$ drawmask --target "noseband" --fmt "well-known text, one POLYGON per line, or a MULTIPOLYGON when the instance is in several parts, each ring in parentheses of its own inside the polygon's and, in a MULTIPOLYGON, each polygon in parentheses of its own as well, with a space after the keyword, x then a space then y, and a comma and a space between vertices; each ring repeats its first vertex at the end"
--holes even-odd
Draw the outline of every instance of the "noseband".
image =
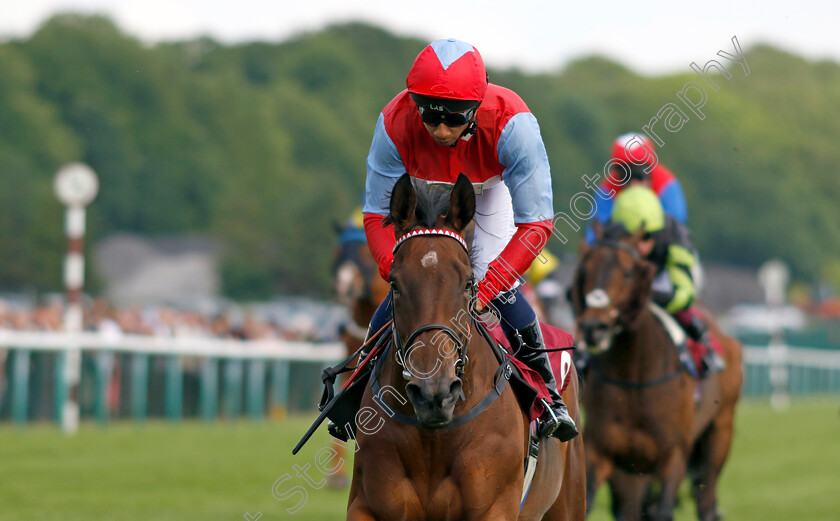
MULTIPOLYGON (((402 376, 407 381, 411 380, 412 374, 406 366, 406 359, 409 354, 406 350, 411 346, 413 341, 422 333, 432 330, 440 330, 447 334, 456 344, 457 358, 455 362, 455 370, 457 378, 463 378, 465 367, 468 362, 467 352, 470 334, 468 323, 466 339, 462 339, 458 332, 446 324, 434 323, 422 325, 415 329, 406 339, 405 343, 401 342, 396 325, 395 308, 392 304, 392 316, 394 320, 393 335, 393 341, 395 348, 395 357, 398 364, 403 367, 402 376)), ((440 229, 422 229, 406 233, 396 243, 393 249, 393 254, 408 239, 421 236, 444 236, 452 238, 458 241, 467 253, 468 251, 467 244, 463 237, 452 231, 440 229)), ((477 290, 477 283, 474 277, 471 277, 471 301, 477 290)))
MULTIPOLYGON (((598 379, 605 383, 628 389, 644 389, 665 383, 680 375, 681 371, 679 367, 674 371, 652 380, 640 382, 616 379, 605 375, 599 364, 593 363, 590 368, 598 379)), ((636 249, 618 241, 602 239, 594 242, 589 251, 587 251, 582 260, 583 263, 591 252, 597 247, 620 249, 628 253, 632 256, 635 264, 641 260, 639 253, 636 249)), ((596 288, 585 296, 585 306, 591 308, 605 308, 613 303, 607 293, 601 288, 596 288)), ((610 335, 614 336, 623 330, 624 326, 618 321, 610 335)))

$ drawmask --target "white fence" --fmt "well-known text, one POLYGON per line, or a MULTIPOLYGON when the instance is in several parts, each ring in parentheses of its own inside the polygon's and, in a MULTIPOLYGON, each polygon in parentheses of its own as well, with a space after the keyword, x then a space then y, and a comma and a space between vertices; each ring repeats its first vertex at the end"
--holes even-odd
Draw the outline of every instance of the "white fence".
POLYGON ((102 334, 94 332, 75 333, 0 330, 0 348, 17 348, 31 350, 62 351, 70 349, 95 350, 151 354, 234 358, 239 359, 270 359, 320 361, 331 361, 343 359, 345 350, 343 343, 319 343, 278 340, 249 340, 221 339, 210 337, 170 337, 120 334, 102 334))
POLYGON ((120 407, 126 412, 122 415, 141 420, 148 416, 150 401, 163 405, 163 415, 172 420, 179 420, 184 414, 185 394, 194 399, 195 414, 207 420, 214 420, 220 415, 231 419, 244 415, 256 419, 285 411, 289 403, 291 382, 298 376, 290 370, 308 362, 314 365, 294 391, 307 394, 306 407, 314 407, 314 399, 308 399, 318 392, 320 368, 345 358, 345 346, 340 343, 318 343, 277 340, 241 340, 194 337, 163 337, 86 332, 75 334, 0 330, 0 353, 7 352, 5 375, 0 380, 0 405, 5 405, 6 416, 20 424, 44 415, 32 410, 48 402, 52 403, 52 417, 60 418, 62 408, 69 398, 65 368, 67 353, 82 352, 88 370, 83 372, 84 394, 78 400, 87 401, 89 413, 103 423, 118 415, 120 407), (37 371, 32 362, 39 353, 50 353, 37 359, 49 358, 49 369, 37 371))
POLYGON ((840 351, 832 350, 794 347, 772 344, 768 346, 744 346, 744 358, 745 378, 742 394, 749 396, 770 396, 774 404, 782 406, 787 403, 791 395, 832 394, 840 394, 840 351))
MULTIPOLYGON (((342 343, 319 343, 267 340, 246 341, 195 337, 162 337, 95 333, 89 332, 74 334, 0 330, 0 352, 7 352, 5 378, 0 378, 0 404, 5 403, 6 416, 18 423, 26 423, 32 416, 32 402, 53 401, 56 413, 67 398, 61 391, 63 387, 61 364, 62 354, 72 350, 80 350, 88 361, 87 380, 88 397, 94 402, 92 415, 104 423, 114 417, 113 395, 116 384, 128 404, 122 407, 130 412, 122 415, 141 420, 147 416, 150 397, 164 403, 163 415, 173 420, 181 419, 184 412, 184 394, 196 394, 197 415, 208 420, 245 415, 256 419, 288 406, 291 381, 296 377, 290 371, 290 364, 311 362, 309 373, 294 390, 307 394, 306 408, 315 405, 311 395, 318 393, 320 368, 342 359, 346 353, 342 343), (41 375, 33 382, 32 356, 40 352, 54 353, 54 369, 51 375, 41 375), (121 383, 112 380, 116 364, 122 364, 121 383), (192 388, 187 389, 185 374, 190 374, 192 388)), ((743 390, 745 396, 770 397, 774 403, 783 404, 793 395, 840 393, 840 351, 772 346, 745 346, 744 351, 745 380, 743 390)))

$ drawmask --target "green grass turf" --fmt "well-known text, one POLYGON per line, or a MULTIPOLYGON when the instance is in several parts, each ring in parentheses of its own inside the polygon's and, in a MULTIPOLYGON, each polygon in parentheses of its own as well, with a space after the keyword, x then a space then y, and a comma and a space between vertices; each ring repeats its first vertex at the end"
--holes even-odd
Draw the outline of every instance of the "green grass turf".
MULTIPOLYGON (((107 426, 85 425, 77 435, 69 438, 50 425, 39 425, 21 429, 6 425, 0 428, 0 521, 71 520, 234 520, 261 513, 264 521, 284 519, 319 521, 344 519, 347 490, 316 489, 295 476, 293 465, 310 465, 309 476, 318 481, 323 474, 313 468, 318 450, 332 445, 323 428, 294 459, 289 451, 309 424, 309 417, 278 422, 205 424, 189 422, 174 425, 152 422, 141 425, 124 423, 107 426), (274 482, 288 473, 292 478, 277 486, 277 494, 301 484, 309 494, 305 505, 293 515, 287 512, 301 496, 280 501, 271 496, 274 482)), ((743 402, 738 412, 735 443, 720 488, 720 504, 730 520, 836 521, 840 519, 840 399, 814 399, 794 402, 786 412, 776 412, 763 402, 743 402)), ((608 520, 606 489, 600 491, 591 520, 608 520)), ((696 519, 686 486, 676 520, 696 519)))

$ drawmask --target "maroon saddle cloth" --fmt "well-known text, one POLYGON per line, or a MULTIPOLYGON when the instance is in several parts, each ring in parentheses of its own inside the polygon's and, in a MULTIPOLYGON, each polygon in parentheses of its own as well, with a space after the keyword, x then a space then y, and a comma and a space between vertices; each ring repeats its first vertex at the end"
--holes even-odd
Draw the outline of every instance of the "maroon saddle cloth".
MULTIPOLYGON (((564 330, 541 322, 541 327, 546 349, 563 349, 547 353, 557 382, 558 392, 563 393, 570 381, 572 361, 571 352, 574 348, 573 336, 564 330)), ((550 400, 547 388, 541 376, 515 357, 511 362, 519 371, 526 383, 536 390, 538 399, 534 403, 529 416, 532 421, 540 417, 544 411, 541 399, 550 400)), ((510 345, 501 327, 497 326, 490 331, 491 337, 510 354, 510 345)))

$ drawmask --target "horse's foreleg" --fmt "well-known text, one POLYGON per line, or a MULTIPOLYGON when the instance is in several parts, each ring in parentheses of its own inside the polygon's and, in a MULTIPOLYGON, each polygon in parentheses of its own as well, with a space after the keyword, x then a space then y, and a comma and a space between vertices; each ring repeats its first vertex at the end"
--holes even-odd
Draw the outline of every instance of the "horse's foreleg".
POLYGON ((585 462, 582 436, 578 436, 568 442, 561 488, 558 496, 555 502, 542 518, 543 521, 582 521, 586 516, 586 499, 587 491, 586 487, 585 462))
MULTIPOLYGON (((329 476, 328 480, 328 487, 332 489, 345 489, 348 485, 349 481, 345 467, 347 465, 343 465, 335 474, 329 476)), ((333 446, 332 448, 336 451, 338 460, 348 460, 345 456, 345 449, 339 446, 333 446)))
POLYGON ((610 477, 614 469, 612 461, 605 457, 596 449, 591 444, 584 444, 586 468, 586 511, 587 515, 591 511, 595 498, 598 489, 603 482, 610 477))
POLYGON ((662 479, 663 485, 660 500, 651 514, 650 518, 654 521, 671 521, 673 518, 673 513, 676 503, 679 487, 686 473, 686 457, 682 450, 675 449, 658 472, 662 479))
POLYGON ((716 489, 717 481, 728 454, 732 439, 734 408, 723 412, 696 443, 691 464, 692 491, 696 504, 698 519, 702 521, 715 521, 721 518, 722 514, 717 510, 717 502, 716 489))
POLYGON ((620 521, 640 521, 642 517, 642 509, 652 477, 646 474, 632 474, 616 468, 609 480, 613 499, 612 511, 615 518, 620 521))
POLYGON ((374 516, 366 502, 357 497, 349 504, 346 521, 379 521, 374 516))
POLYGON ((565 511, 567 521, 579 521, 585 518, 588 507, 586 499, 588 495, 586 480, 585 457, 582 435, 568 441, 569 445, 565 471, 565 478, 561 494, 565 494, 566 500, 565 511))

